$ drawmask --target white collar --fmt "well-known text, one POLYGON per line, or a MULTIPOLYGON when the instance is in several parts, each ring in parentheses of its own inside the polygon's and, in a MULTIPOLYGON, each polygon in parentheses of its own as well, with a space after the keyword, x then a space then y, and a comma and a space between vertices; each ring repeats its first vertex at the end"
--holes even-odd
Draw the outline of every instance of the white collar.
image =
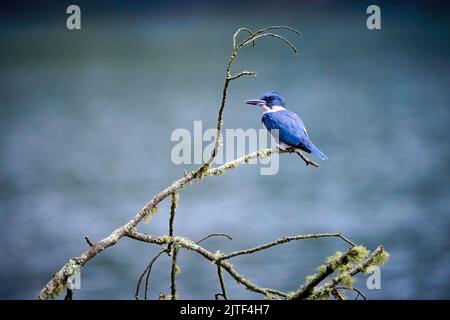
POLYGON ((268 107, 263 105, 262 107, 264 108, 265 112, 262 114, 277 112, 287 110, 284 107, 280 106, 274 106, 271 108, 268 107))

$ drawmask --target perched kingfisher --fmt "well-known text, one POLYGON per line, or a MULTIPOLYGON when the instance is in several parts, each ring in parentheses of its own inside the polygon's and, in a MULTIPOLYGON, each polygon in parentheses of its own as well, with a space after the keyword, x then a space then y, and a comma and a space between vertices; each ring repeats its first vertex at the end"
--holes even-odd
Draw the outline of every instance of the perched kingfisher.
POLYGON ((267 129, 279 142, 280 148, 285 149, 289 147, 292 147, 300 149, 308 153, 312 153, 322 160, 326 160, 327 156, 322 152, 311 142, 308 134, 303 122, 298 115, 290 111, 285 108, 285 103, 279 93, 275 91, 269 91, 264 94, 258 99, 247 100, 246 103, 248 104, 261 106, 264 110, 262 121, 267 129), (271 131, 277 129, 279 133, 276 135, 271 131))

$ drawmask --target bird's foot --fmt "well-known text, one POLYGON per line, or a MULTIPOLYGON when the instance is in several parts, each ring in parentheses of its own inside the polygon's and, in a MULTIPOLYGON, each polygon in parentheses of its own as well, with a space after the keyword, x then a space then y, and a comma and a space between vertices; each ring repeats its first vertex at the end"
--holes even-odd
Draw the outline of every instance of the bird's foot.
POLYGON ((276 146, 277 149, 284 151, 293 151, 296 149, 283 143, 278 143, 276 146))

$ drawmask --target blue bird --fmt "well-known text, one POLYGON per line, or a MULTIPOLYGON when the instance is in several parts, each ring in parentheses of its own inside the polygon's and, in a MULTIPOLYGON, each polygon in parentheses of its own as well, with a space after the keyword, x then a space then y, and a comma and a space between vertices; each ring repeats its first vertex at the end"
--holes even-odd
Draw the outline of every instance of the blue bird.
POLYGON ((285 109, 285 103, 279 93, 275 91, 269 91, 264 94, 258 99, 247 100, 246 103, 248 104, 261 106, 264 110, 262 121, 267 129, 279 142, 282 149, 292 147, 300 149, 308 153, 312 153, 322 160, 326 160, 327 156, 316 147, 311 141, 303 122, 298 115, 285 109))

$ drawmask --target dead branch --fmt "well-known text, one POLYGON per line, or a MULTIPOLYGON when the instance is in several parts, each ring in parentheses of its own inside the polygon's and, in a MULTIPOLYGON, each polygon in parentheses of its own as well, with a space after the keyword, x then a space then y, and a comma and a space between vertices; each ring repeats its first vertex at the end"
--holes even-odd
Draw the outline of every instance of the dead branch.
MULTIPOLYGON (((173 227, 179 192, 187 185, 200 180, 207 176, 217 176, 248 162, 252 159, 269 157, 275 153, 296 153, 308 165, 318 167, 317 163, 309 159, 301 152, 292 148, 286 150, 276 149, 263 149, 246 155, 216 167, 211 166, 218 153, 221 143, 221 134, 223 126, 223 114, 226 106, 229 84, 245 76, 256 76, 256 72, 246 70, 231 74, 232 65, 241 49, 251 43, 253 47, 256 41, 264 38, 271 37, 281 41, 296 53, 297 49, 289 39, 275 32, 282 30, 301 36, 300 32, 287 26, 271 26, 254 32, 246 28, 240 28, 233 34, 232 51, 226 66, 222 96, 217 117, 214 147, 209 158, 198 168, 190 172, 185 172, 183 176, 156 195, 126 223, 116 229, 103 239, 96 243, 85 237, 90 248, 77 257, 71 259, 57 271, 37 295, 37 299, 45 299, 57 297, 67 285, 68 279, 78 272, 93 258, 104 250, 112 246, 125 237, 152 244, 163 246, 168 245, 153 257, 138 280, 135 296, 139 300, 140 286, 145 276, 145 286, 144 299, 147 299, 148 286, 151 271, 154 264, 163 253, 167 253, 172 256, 171 271, 171 299, 176 299, 177 295, 176 280, 176 275, 178 271, 177 256, 181 248, 193 251, 216 265, 222 293, 216 295, 216 299, 220 294, 224 299, 228 299, 222 270, 226 272, 235 280, 250 290, 264 295, 269 298, 281 299, 296 298, 307 298, 332 293, 339 294, 337 286, 344 278, 365 270, 370 266, 377 263, 376 257, 382 254, 383 248, 379 247, 363 261, 356 265, 345 274, 341 273, 320 288, 316 288, 323 280, 341 266, 346 264, 351 259, 351 253, 358 248, 355 244, 339 233, 299 235, 282 238, 266 244, 228 254, 213 253, 198 245, 203 241, 213 236, 223 236, 232 238, 224 234, 211 234, 196 242, 185 237, 175 236, 173 227), (236 256, 250 254, 292 241, 317 238, 337 236, 352 246, 343 256, 330 263, 330 271, 326 268, 303 286, 296 292, 288 294, 276 289, 266 288, 256 285, 235 270, 227 260, 236 256), (137 232, 136 228, 143 219, 152 216, 157 210, 157 205, 171 195, 172 201, 169 219, 169 236, 159 236, 149 235, 137 232), (238 44, 238 37, 241 32, 249 35, 238 44)), ((67 298, 72 298, 73 292, 67 290, 67 298)), ((166 295, 160 293, 160 299, 168 299, 166 295)))

